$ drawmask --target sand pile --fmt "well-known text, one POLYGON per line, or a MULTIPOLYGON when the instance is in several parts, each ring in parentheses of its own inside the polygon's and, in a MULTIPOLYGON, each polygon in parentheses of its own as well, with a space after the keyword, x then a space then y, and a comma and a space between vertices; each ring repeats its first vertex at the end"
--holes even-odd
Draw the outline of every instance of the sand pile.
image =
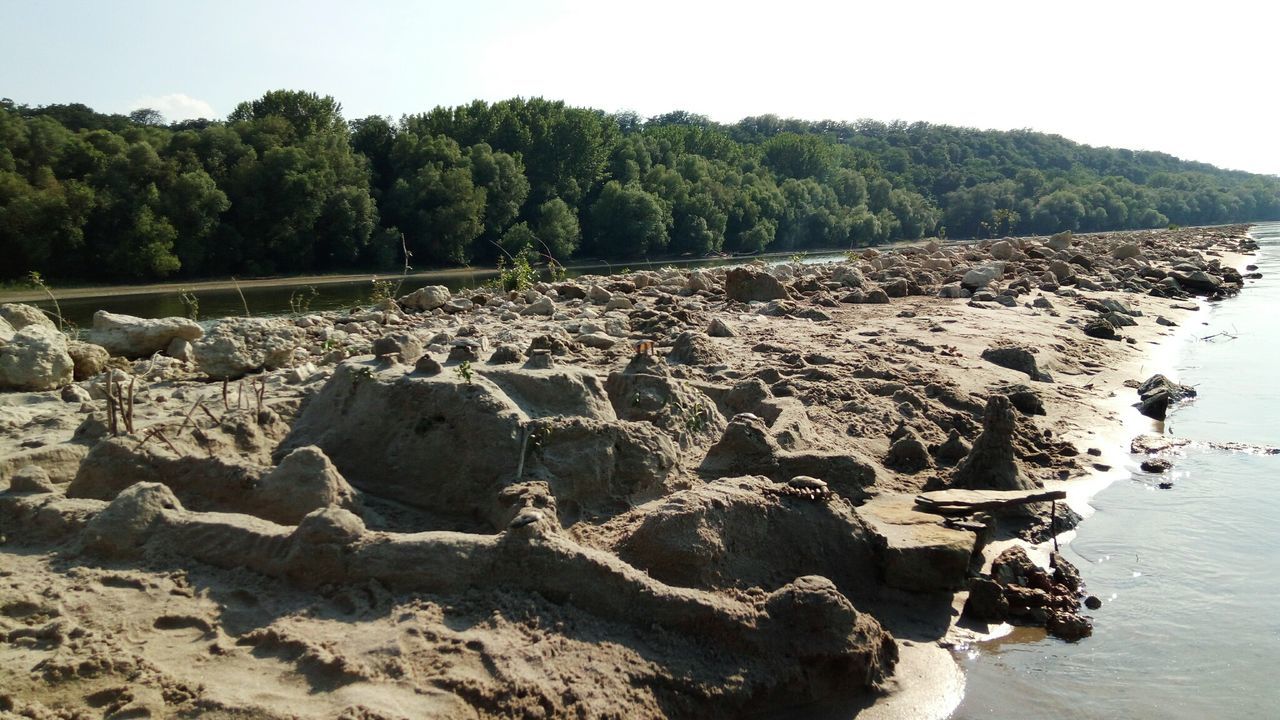
POLYGON ((198 334, 179 322, 110 317, 110 358, 97 373, 60 373, 62 345, 1 339, 7 377, 38 377, 41 388, 0 394, 0 667, 0 710, 30 715, 84 712, 118 716, 415 717, 730 717, 864 706, 890 685, 899 658, 945 637, 991 539, 1044 536, 1051 524, 1043 508, 949 519, 916 506, 915 494, 932 487, 1031 490, 1090 471, 1081 443, 1110 413, 1103 393, 1122 388, 1145 351, 1185 309, 1189 294, 1228 294, 1244 282, 1217 254, 1249 249, 1238 228, 867 250, 844 263, 636 273, 538 285, 523 292, 419 290, 375 308, 274 319, 231 319, 198 334))

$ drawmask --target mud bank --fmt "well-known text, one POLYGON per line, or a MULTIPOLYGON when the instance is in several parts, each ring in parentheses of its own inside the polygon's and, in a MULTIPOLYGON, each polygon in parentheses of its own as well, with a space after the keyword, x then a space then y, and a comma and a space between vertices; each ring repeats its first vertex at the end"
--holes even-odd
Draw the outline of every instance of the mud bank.
MULTIPOLYGON (((959 697, 944 647, 989 549, 1011 538, 1040 539, 1071 524, 1071 514, 1037 502, 939 514, 917 500, 924 491, 1035 493, 1093 472, 1092 432, 1115 421, 1115 399, 1131 396, 1146 354, 1191 312, 1190 296, 1232 294, 1242 278, 1219 257, 1251 248, 1242 226, 1221 229, 1002 240, 960 248, 930 246, 864 254, 854 262, 587 277, 510 292, 425 289, 356 313, 222 321, 207 331, 186 322, 101 315, 83 339, 69 341, 23 306, 4 306, 0 343, 0 503, 0 710, 36 717, 66 715, 262 717, 582 717, 941 716, 959 697)), ((1052 610, 1082 616, 1078 596, 1054 595, 1052 610)), ((1036 582, 1042 574, 1022 566, 1001 587, 1036 582)))

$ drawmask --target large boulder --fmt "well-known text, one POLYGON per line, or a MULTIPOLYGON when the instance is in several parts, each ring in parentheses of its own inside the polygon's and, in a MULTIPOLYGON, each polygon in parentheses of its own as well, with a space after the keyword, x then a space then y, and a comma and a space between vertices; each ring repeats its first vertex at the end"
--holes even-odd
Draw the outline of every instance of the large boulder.
POLYGON ((398 304, 407 309, 426 311, 430 311, 443 306, 451 299, 451 293, 447 287, 438 285, 422 287, 405 296, 398 299, 398 304))
POLYGON ((57 326, 38 308, 31 305, 10 303, 0 305, 0 319, 4 320, 16 331, 31 325, 37 325, 56 330, 57 326))
POLYGON ((260 369, 273 369, 286 366, 291 362, 294 352, 306 340, 303 331, 286 321, 262 318, 228 318, 220 321, 203 337, 193 343, 193 354, 201 371, 214 379, 235 379, 260 369))
POLYGON ((7 342, 12 339, 16 333, 16 329, 4 318, 0 316, 0 342, 7 342))
POLYGON ((43 324, 35 323, 25 326, 17 331, 10 340, 0 345, 0 389, 39 391, 58 389, 71 383, 74 378, 74 363, 68 352, 67 337, 60 332, 43 324))
POLYGON ((725 294, 728 299, 743 302, 789 299, 789 295, 786 289, 778 279, 768 272, 752 267, 737 267, 729 269, 725 277, 725 294))
POLYGON ((181 338, 190 342, 202 338, 203 330, 197 323, 186 318, 174 317, 148 319, 98 310, 94 315, 93 324, 87 335, 88 342, 104 347, 111 355, 133 358, 146 357, 165 350, 175 338, 181 338))

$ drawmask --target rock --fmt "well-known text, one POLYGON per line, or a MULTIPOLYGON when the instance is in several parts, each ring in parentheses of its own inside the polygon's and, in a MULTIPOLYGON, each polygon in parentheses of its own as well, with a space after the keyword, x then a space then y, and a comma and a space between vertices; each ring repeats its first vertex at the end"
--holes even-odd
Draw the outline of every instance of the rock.
POLYGON ((451 293, 447 287, 437 285, 422 287, 405 296, 399 298, 398 302, 403 308, 423 311, 430 311, 443 306, 451 299, 451 293))
POLYGON ((902 278, 895 278, 882 282, 879 289, 889 298, 899 298, 906 297, 908 293, 908 284, 906 280, 902 278))
POLYGON ((34 465, 28 465, 18 469, 9 480, 9 491, 13 492, 45 494, 57 492, 57 485, 51 480, 48 472, 41 467, 34 465))
POLYGON ((735 267, 727 271, 725 278, 725 293, 728 300, 745 302, 790 299, 786 289, 778 279, 768 272, 751 267, 735 267))
POLYGON ((926 446, 914 433, 908 430, 906 434, 891 445, 889 451, 884 460, 886 466, 903 472, 916 473, 932 465, 931 459, 926 446))
POLYGON ((963 299, 971 297, 971 292, 958 283, 944 285, 938 289, 938 297, 948 299, 963 299))
POLYGON ((1055 551, 1050 554, 1050 567, 1053 571, 1053 580, 1054 584, 1065 588, 1074 595, 1078 595, 1084 584, 1077 568, 1055 551))
POLYGON ((598 285, 593 285, 587 289, 586 298, 596 304, 604 304, 611 300, 613 296, 611 292, 598 285))
POLYGON ((197 364, 202 372, 214 379, 235 379, 260 369, 273 369, 286 366, 292 361, 294 352, 305 340, 304 332, 284 320, 261 318, 227 318, 216 323, 208 334, 193 343, 193 350, 197 364))
POLYGON ((584 346, 603 350, 607 350, 618 344, 618 339, 609 335, 598 332, 579 335, 575 341, 584 346))
POLYGON ((725 420, 711 400, 683 381, 673 377, 667 363, 660 357, 641 354, 633 357, 622 371, 611 373, 604 384, 616 415, 623 420, 652 423, 680 441, 682 445, 706 443, 719 436, 725 425, 725 420))
POLYGON ((1038 488, 1039 484, 1024 473, 1016 456, 1013 441, 1017 419, 1011 401, 1004 395, 995 394, 988 399, 983 418, 983 431, 974 442, 972 450, 958 465, 952 476, 952 487, 1001 490, 1029 490, 1038 488))
POLYGON ((1090 595, 1085 598, 1084 603, 1085 607, 1091 610, 1099 610, 1102 606, 1102 602, 1097 596, 1090 595))
POLYGON ((1084 334, 1090 337, 1101 339, 1109 339, 1114 340, 1119 338, 1116 326, 1100 315, 1089 320, 1085 325, 1083 329, 1084 334))
POLYGON ((1160 458, 1150 458, 1142 461, 1140 465, 1141 470, 1148 473, 1159 474, 1166 472, 1172 468, 1172 463, 1166 459, 1160 458))
POLYGON ((1161 315, 1158 315, 1155 320, 1157 324, 1162 326, 1169 327, 1177 327, 1179 324, 1161 315))
POLYGON ((185 362, 194 363, 195 361, 194 348, 190 341, 180 337, 175 337, 169 344, 165 350, 164 354, 168 356, 185 362))
POLYGON ((1050 248, 1056 251, 1061 251, 1065 250, 1072 244, 1073 236, 1071 231, 1064 231, 1053 235, 1047 240, 1046 245, 1050 248))
POLYGON ((992 563, 991 577, 1003 587, 1017 586, 1044 591, 1052 590, 1052 583, 1047 572, 1032 561, 1023 547, 1014 545, 1001 552, 992 563))
POLYGON ((38 325, 56 331, 58 326, 37 307, 25 304, 5 303, 0 306, 0 320, 6 321, 8 326, 15 332, 32 325, 38 325))
POLYGON ((1161 421, 1165 419, 1170 406, 1185 399, 1196 395, 1196 391, 1193 387, 1177 384, 1161 374, 1155 374, 1137 388, 1140 400, 1135 405, 1143 415, 1161 421))
POLYGON ((634 305, 628 297, 621 295, 614 295, 606 304, 605 311, 618 310, 630 310, 634 309, 634 305))
POLYGON ((1014 254, 1014 247, 1007 241, 1001 240, 992 244, 989 250, 992 257, 998 260, 1011 260, 1014 254))
POLYGON ((0 389, 39 391, 58 389, 72 382, 74 378, 74 363, 68 352, 67 337, 60 332, 42 323, 31 323, 18 330, 10 341, 0 346, 0 389))
POLYGON ((92 402, 93 398, 89 391, 79 385, 73 384, 69 384, 62 388, 60 396, 64 402, 80 404, 92 402))
POLYGON ((1053 382, 1052 377, 1047 373, 1039 369, 1033 352, 1029 347, 1006 345, 986 348, 981 354, 982 358, 999 366, 1026 373, 1032 380, 1049 383, 1053 382))
POLYGON ((1135 243, 1124 243, 1115 247, 1111 252, 1111 256, 1116 259, 1122 260, 1130 258, 1140 257, 1142 254, 1141 248, 1135 243))
POLYGON ((1046 629, 1051 635, 1070 642, 1074 642, 1092 635, 1092 624, 1087 618, 1069 611, 1057 609, 1050 609, 1045 624, 1046 629))
POLYGON ((886 304, 890 302, 888 294, 882 288, 871 288, 870 290, 866 291, 864 301, 867 304, 886 304))
POLYGON ((585 289, 575 283, 566 282, 562 283, 557 283, 554 287, 558 296, 564 299, 570 300, 575 299, 581 300, 586 298, 587 294, 585 289))
POLYGON ((488 361, 491 364, 516 364, 524 362, 525 356, 523 352, 517 346, 510 344, 502 344, 497 346, 488 361))
POLYGON ((866 295, 864 291, 860 289, 855 289, 840 298, 839 302, 849 304, 863 304, 866 300, 866 295))
POLYGON ((1009 610, 1009 604, 999 583, 989 578, 975 577, 970 581, 969 590, 969 596, 963 610, 964 615, 981 622, 994 623, 1003 623, 1007 617, 1009 610))
POLYGON ((289 452, 277 467, 265 475, 253 491, 256 500, 254 514, 280 524, 295 525, 314 510, 333 507, 359 512, 360 506, 356 493, 321 450, 314 446, 304 446, 289 452))
POLYGON ((471 311, 475 306, 471 300, 466 298, 457 298, 447 301, 440 309, 447 314, 458 314, 471 311))
POLYGON ((961 280, 961 287, 972 292, 984 288, 993 281, 1003 276, 1004 266, 1003 261, 975 266, 965 272, 961 280))
POLYGON ((556 310, 556 306, 554 302, 550 297, 542 296, 519 311, 522 316, 540 315, 541 316, 550 316, 554 314, 556 310))
POLYGON ((17 332, 8 321, 3 318, 0 318, 0 343, 5 343, 11 340, 15 334, 17 332))
POLYGON ((687 330, 679 335, 665 358, 669 364, 703 365, 716 365, 724 363, 724 357, 719 347, 705 335, 687 330))
POLYGON ((837 282, 844 286, 852 288, 862 288, 865 283, 865 278, 862 272, 856 267, 846 263, 838 266, 833 272, 832 277, 833 281, 837 282))
POLYGON ((1201 270, 1196 270, 1188 272, 1171 271, 1167 278, 1174 281, 1180 287, 1193 294, 1200 295, 1216 295, 1223 292, 1223 284, 1219 279, 1201 270))
POLYGON ((731 325, 719 318, 714 318, 710 323, 707 330, 707 334, 712 337, 734 337, 738 334, 731 325))
POLYGON ((88 341, 104 347, 111 355, 132 358, 146 357, 165 350, 175 337, 194 342, 203 336, 203 331, 199 324, 186 318, 176 317, 148 319, 98 310, 94 315, 92 327, 87 334, 88 341))
POLYGON ((73 363, 75 380, 82 380, 94 377, 105 370, 110 359, 108 351, 100 345, 78 341, 68 341, 67 346, 67 351, 73 363))
POLYGON ((916 510, 911 496, 887 494, 875 498, 856 508, 856 512, 865 522, 876 539, 876 552, 885 584, 891 587, 914 592, 956 591, 964 588, 968 581, 968 571, 977 542, 976 533, 946 527, 941 517, 916 510))
POLYGON ((382 336, 374 340, 372 344, 372 352, 375 356, 382 357, 392 355, 398 355, 400 360, 405 363, 413 363, 423 355, 424 349, 421 341, 416 337, 408 333, 398 332, 382 336))

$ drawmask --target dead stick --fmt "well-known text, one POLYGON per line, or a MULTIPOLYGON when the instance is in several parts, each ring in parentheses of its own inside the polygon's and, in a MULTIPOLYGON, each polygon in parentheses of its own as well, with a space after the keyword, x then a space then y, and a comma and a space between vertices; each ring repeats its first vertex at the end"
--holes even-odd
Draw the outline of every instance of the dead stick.
POLYGON ((222 386, 222 397, 224 405, 224 411, 229 411, 228 392, 228 379, 224 378, 222 386))
POLYGON ((1059 553, 1058 535, 1056 529, 1056 499, 1051 502, 1051 532, 1053 536, 1054 549, 1055 553, 1059 553))

